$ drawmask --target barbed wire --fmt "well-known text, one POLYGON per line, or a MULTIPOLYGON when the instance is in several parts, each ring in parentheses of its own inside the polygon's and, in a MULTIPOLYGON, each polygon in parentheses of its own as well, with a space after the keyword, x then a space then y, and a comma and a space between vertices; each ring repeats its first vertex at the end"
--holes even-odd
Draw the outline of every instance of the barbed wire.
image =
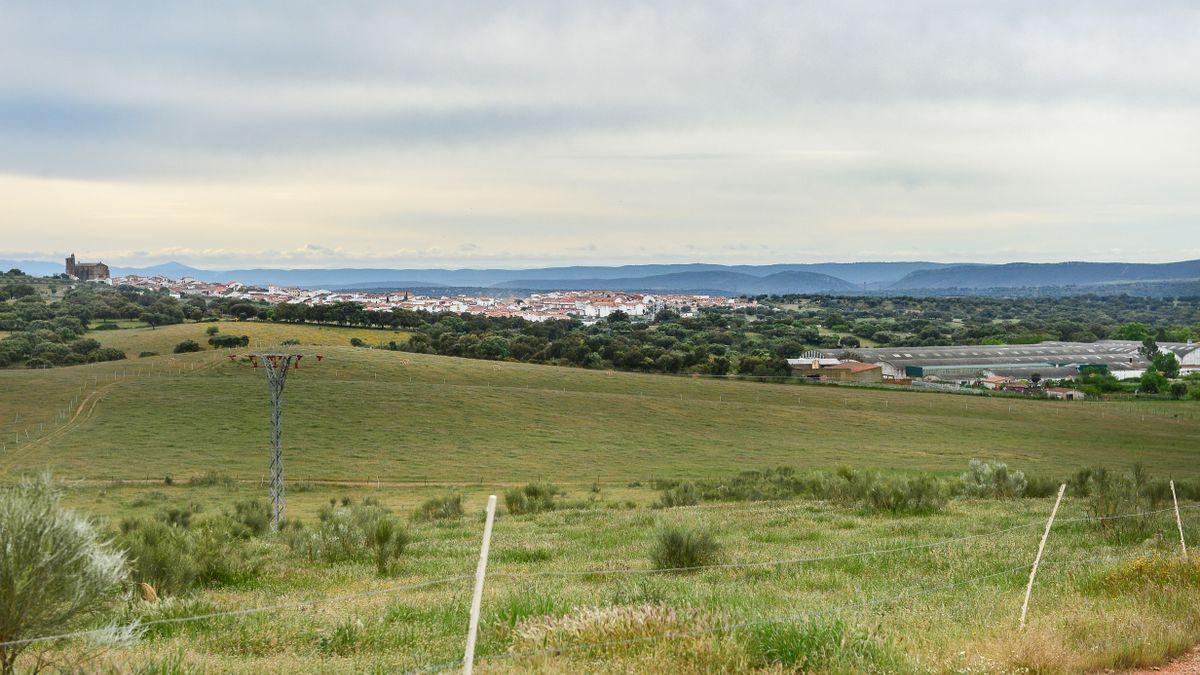
MULTIPOLYGON (((685 567, 665 568, 617 568, 586 570, 543 571, 523 573, 489 572, 487 577, 515 579, 541 577, 601 576, 619 574, 649 574, 780 566, 898 553, 929 548, 1000 535, 1019 530, 1045 526, 1043 521, 1033 521, 1023 524, 997 530, 936 541, 882 549, 872 549, 820 556, 734 563, 723 563, 685 567)), ((1078 522, 1112 520, 1173 512, 1173 508, 1153 511, 1129 513, 1103 517, 1087 516, 1069 519, 1055 519, 1055 525, 1078 522)), ((1179 508, 1200 508, 1199 504, 1179 508)))
MULTIPOLYGON (((616 568, 605 570, 571 570, 522 573, 492 573, 488 577, 511 579, 546 577, 592 576, 612 574, 653 574, 691 571, 767 567, 889 554, 928 548, 995 536, 1040 525, 1042 522, 1031 522, 988 532, 900 547, 849 552, 824 556, 671 568, 616 568)), ((463 574, 383 589, 315 598, 307 600, 140 622, 127 625, 124 629, 143 628, 158 625, 184 623, 217 618, 222 618, 304 607, 330 602, 392 594, 400 591, 413 590, 475 578, 473 574, 463 574)), ((0 642, 0 647, 15 646, 111 633, 113 626, 0 642)), ((1078 522, 1092 520, 1108 520, 1157 514, 1174 510, 1164 509, 1155 511, 1129 513, 1103 517, 1088 516, 1060 521, 1055 523, 1078 522)), ((1199 504, 1180 508, 1200 508, 1199 504)))

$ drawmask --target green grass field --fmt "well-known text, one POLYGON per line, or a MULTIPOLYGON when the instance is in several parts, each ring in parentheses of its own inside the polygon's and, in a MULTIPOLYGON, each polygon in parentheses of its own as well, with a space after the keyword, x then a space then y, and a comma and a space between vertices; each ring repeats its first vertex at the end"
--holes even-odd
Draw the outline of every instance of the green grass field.
MULTIPOLYGON (((789 670, 789 649, 814 659, 820 672, 929 672, 962 673, 1077 672, 1161 663, 1200 641, 1200 568, 1178 566, 1173 519, 1158 515, 1152 527, 1163 535, 1135 545, 1112 545, 1082 522, 1082 502, 1067 500, 1048 546, 1024 634, 1017 631, 1024 586, 1050 502, 959 500, 944 513, 920 518, 870 515, 820 502, 743 503, 648 511, 649 489, 603 488, 590 508, 529 516, 499 515, 493 537, 489 581, 483 598, 479 672, 779 672, 789 670), (656 528, 671 522, 706 526, 722 545, 721 563, 733 567, 681 574, 652 574, 648 555, 656 528), (646 606, 672 608, 679 616, 662 623, 622 623, 647 611, 646 606), (567 647, 566 652, 521 655, 547 647, 567 647), (580 650, 579 644, 616 643, 580 650)), ((168 617, 296 603, 301 605, 235 617, 154 627, 137 646, 107 654, 105 662, 116 669, 200 672, 402 672, 433 666, 432 672, 451 672, 459 667, 486 492, 468 488, 465 519, 432 525, 412 524, 413 541, 393 575, 380 580, 369 565, 315 563, 299 560, 279 543, 266 547, 264 570, 254 582, 208 590, 159 605, 137 603, 120 617, 152 621, 168 617), (461 575, 448 583, 415 590, 407 585, 461 575)), ((261 491, 253 487, 113 485, 76 488, 71 504, 116 519, 186 503, 206 512, 261 491)), ((402 513, 437 489, 313 487, 292 495, 292 510, 306 520, 330 497, 374 497, 402 513)), ((1193 541, 1200 532, 1195 511, 1190 511, 1187 534, 1193 541)))
POLYGON ((404 342, 411 335, 404 331, 326 326, 303 324, 296 325, 250 321, 222 321, 178 324, 154 328, 145 327, 114 330, 91 331, 88 336, 98 340, 103 346, 121 349, 131 358, 146 351, 169 355, 175 346, 184 340, 191 339, 208 348, 206 329, 215 325, 223 335, 248 336, 251 340, 251 347, 258 345, 275 345, 289 339, 300 340, 300 346, 348 346, 352 338, 358 338, 370 345, 385 344, 390 341, 404 342))
MULTIPOLYGON (((885 516, 814 500, 651 509, 657 493, 636 483, 653 478, 705 477, 781 465, 830 469, 838 466, 958 474, 971 458, 1002 459, 1033 474, 1064 478, 1079 467, 1102 464, 1121 471, 1141 460, 1154 474, 1200 478, 1200 415, 1192 402, 1057 402, 605 372, 448 358, 342 346, 355 334, 372 344, 392 338, 390 332, 229 322, 220 331, 268 342, 296 337, 309 357, 289 376, 284 417, 290 515, 310 522, 329 499, 373 497, 401 515, 451 486, 466 496, 467 517, 441 524, 410 524, 414 540, 393 575, 380 579, 370 565, 304 561, 278 540, 255 541, 265 565, 253 580, 198 590, 156 605, 134 602, 106 618, 142 620, 313 601, 302 607, 155 627, 132 647, 106 652, 93 667, 129 672, 394 672, 440 664, 452 671, 461 655, 471 581, 392 591, 408 584, 473 573, 486 494, 535 480, 557 481, 583 507, 532 516, 499 515, 483 614, 480 672, 704 672, 804 670, 802 656, 829 652, 818 672, 1068 672, 1159 663, 1200 641, 1200 568, 1168 563, 1179 546, 1173 520, 1159 513, 1146 540, 1115 544, 1080 522, 1085 502, 1068 498, 1051 538, 1026 633, 1014 638, 1025 580, 1050 501, 953 500, 944 512, 929 516, 885 516), (673 522, 700 523, 714 530, 727 564, 825 557, 903 547, 903 552, 667 575, 649 573, 648 552, 656 527, 673 522), (568 646, 564 653, 521 655, 548 646, 568 646), (933 543, 969 535, 985 535, 948 544, 933 543)), ((113 528, 120 519, 181 507, 217 514, 237 499, 265 496, 267 396, 263 373, 213 350, 59 369, 0 371, 0 469, 8 476, 51 468, 57 477, 88 480, 70 489, 67 502, 113 528), (226 473, 242 482, 210 487, 185 485, 190 475, 226 473)), ((134 354, 204 336, 205 323, 94 334, 134 354)), ((1188 510, 1184 522, 1190 542, 1200 534, 1200 512, 1188 510)))
MULTIPOLYGON (((577 482, 708 476, 745 468, 779 466, 830 468, 841 466, 959 472, 971 457, 1002 459, 1027 471, 1060 475, 1094 463, 1123 467, 1140 460, 1156 472, 1196 477, 1200 420, 1194 403, 1115 404, 998 399, 908 392, 683 378, 491 362, 342 347, 316 347, 326 360, 307 359, 289 376, 284 414, 288 472, 297 479, 515 483, 539 478, 577 482)), ((259 479, 265 470, 267 394, 262 372, 212 351, 41 371, 0 371, 0 441, 9 445, 0 460, 7 471, 33 471, 49 466, 67 478, 142 479, 220 469, 243 479, 259 479)), ((113 331, 131 350, 203 332, 202 324, 149 331, 113 331)), ((287 326, 262 324, 276 335, 306 335, 287 326)))

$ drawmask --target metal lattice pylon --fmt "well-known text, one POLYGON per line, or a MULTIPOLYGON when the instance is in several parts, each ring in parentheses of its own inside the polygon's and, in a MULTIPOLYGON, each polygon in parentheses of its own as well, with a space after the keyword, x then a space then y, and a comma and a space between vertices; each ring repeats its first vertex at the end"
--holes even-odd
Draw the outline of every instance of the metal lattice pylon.
POLYGON ((281 437, 282 431, 281 427, 282 399, 286 376, 293 362, 297 359, 297 355, 287 354, 256 354, 261 359, 267 378, 270 396, 270 494, 272 502, 272 531, 278 531, 284 514, 285 502, 285 489, 281 437))
MULTIPOLYGON (((284 516, 285 494, 284 467, 282 453, 282 398, 287 374, 290 369, 298 369, 300 362, 304 355, 289 353, 254 353, 246 356, 254 368, 262 367, 266 373, 270 397, 270 494, 272 502, 272 514, 271 527, 272 531, 278 531, 284 516)), ((239 361, 239 355, 232 353, 227 355, 230 361, 239 361)), ((319 362, 324 358, 318 354, 315 358, 319 362)))

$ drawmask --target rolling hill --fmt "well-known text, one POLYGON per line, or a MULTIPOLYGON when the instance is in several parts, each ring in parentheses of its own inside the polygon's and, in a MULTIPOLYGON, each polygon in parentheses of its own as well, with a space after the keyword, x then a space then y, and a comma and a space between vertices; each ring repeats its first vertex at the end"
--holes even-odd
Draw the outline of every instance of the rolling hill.
MULTIPOLYGON (((881 288, 897 281, 913 270, 944 268, 944 263, 918 262, 860 262, 751 265, 727 265, 700 263, 605 266, 567 266, 521 269, 376 269, 369 268, 205 270, 173 262, 146 267, 113 267, 113 274, 150 276, 159 274, 175 278, 186 276, 205 281, 232 281, 260 285, 278 285, 340 289, 412 286, 461 287, 551 288, 562 290, 579 287, 584 282, 612 289, 611 282, 692 273, 729 273, 764 278, 787 272, 802 272, 835 277, 852 285, 847 287, 881 288)), ((40 263, 58 272, 58 263, 40 263)), ((707 288, 731 292, 740 292, 717 286, 707 288)))
POLYGON ((550 279, 526 279, 503 282, 493 287, 538 290, 573 290, 604 289, 646 292, 695 292, 745 294, 819 293, 852 291, 856 288, 848 282, 828 275, 802 271, 784 271, 761 277, 739 272, 719 271, 696 271, 627 278, 562 280, 550 279))
MULTIPOLYGON (((290 449, 288 474, 299 479, 361 479, 418 480, 519 482, 543 477, 572 483, 592 479, 643 480, 652 475, 695 477, 783 465, 832 469, 841 465, 958 472, 974 457, 999 458, 1027 471, 1063 475, 1079 467, 1105 463, 1117 467, 1141 459, 1151 470, 1195 474, 1200 415, 1160 416, 1167 404, 1078 404, 648 375, 473 360, 346 347, 291 347, 326 357, 288 378, 285 408, 285 446, 290 449)), ((0 436, 8 446, 0 459, 1 471, 34 471, 46 467, 71 478, 160 478, 166 473, 185 476, 215 468, 241 478, 256 479, 262 474, 268 410, 262 372, 228 360, 224 352, 207 351, 57 369, 0 371, 0 436)), ((109 331, 105 343, 132 352, 203 337, 204 324, 186 324, 156 329, 109 331)), ((349 341, 321 334, 320 341, 345 345, 349 341)), ((239 333, 236 324, 221 331, 239 333)))
POLYGON ((912 271, 889 288, 896 290, 1048 287, 1079 286, 1149 281, 1172 281, 1200 279, 1200 259, 1170 263, 1105 263, 1083 262, 1041 263, 1012 263, 997 265, 964 265, 912 271))

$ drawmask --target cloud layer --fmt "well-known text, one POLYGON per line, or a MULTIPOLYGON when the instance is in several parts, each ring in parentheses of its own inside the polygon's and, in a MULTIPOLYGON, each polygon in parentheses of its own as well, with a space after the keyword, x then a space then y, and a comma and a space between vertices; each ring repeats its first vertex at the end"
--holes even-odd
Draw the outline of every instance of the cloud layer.
POLYGON ((1079 259, 1166 260, 1200 256, 1200 246, 1182 235, 1198 227, 1200 162, 1200 7, 1192 2, 879 2, 430 3, 39 3, 17 1, 0 9, 0 258, 76 251, 129 264, 176 258, 206 265, 286 264, 474 265, 695 260, 730 262, 833 259, 1042 260, 1079 259))

